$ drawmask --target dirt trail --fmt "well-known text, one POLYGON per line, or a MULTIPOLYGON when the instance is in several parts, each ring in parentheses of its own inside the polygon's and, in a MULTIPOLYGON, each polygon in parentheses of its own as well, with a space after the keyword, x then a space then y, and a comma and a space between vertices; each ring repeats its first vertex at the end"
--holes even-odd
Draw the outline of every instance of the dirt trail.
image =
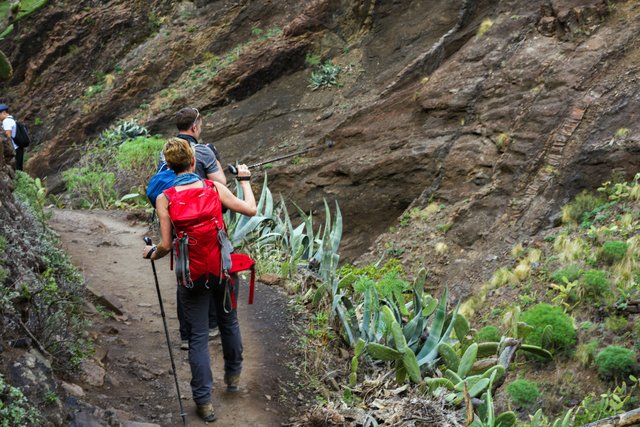
MULTIPOLYGON (((83 399, 104 409, 113 408, 120 421, 131 420, 154 422, 163 426, 182 425, 151 265, 141 258, 143 244, 142 237, 148 233, 147 225, 131 225, 123 212, 54 210, 50 223, 60 234, 62 242, 75 264, 85 275, 88 287, 120 305, 123 313, 118 319, 105 319, 97 313, 93 318, 93 329, 97 347, 96 358, 102 359, 106 372, 103 386, 82 385, 87 394, 83 399)), ((277 290, 257 283, 255 305, 247 305, 248 286, 242 286, 239 304, 239 315, 244 348, 244 363, 240 394, 230 395, 224 391, 220 339, 210 342, 214 380, 214 405, 220 426, 277 426, 287 421, 292 407, 284 388, 297 382, 289 367, 293 357, 289 342, 287 299, 277 290)), ((196 417, 189 384, 191 376, 186 352, 180 350, 175 301, 175 277, 169 269, 169 256, 156 263, 185 412, 188 426, 206 425, 196 417)))

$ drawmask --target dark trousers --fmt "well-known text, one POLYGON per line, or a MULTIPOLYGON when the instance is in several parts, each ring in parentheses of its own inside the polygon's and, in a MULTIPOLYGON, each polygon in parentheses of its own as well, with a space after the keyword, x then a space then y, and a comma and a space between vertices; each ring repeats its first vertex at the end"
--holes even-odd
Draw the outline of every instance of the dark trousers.
MULTIPOLYGON (((182 301, 184 316, 189 332, 189 352, 188 356, 192 374, 191 385, 193 398, 196 404, 201 405, 210 402, 213 382, 208 342, 209 318, 209 307, 212 302, 215 306, 218 317, 218 326, 220 330, 223 354, 225 375, 239 375, 242 369, 243 349, 236 309, 225 313, 224 304, 224 286, 218 286, 216 278, 216 285, 212 285, 207 289, 202 283, 198 283, 191 289, 180 286, 178 292, 182 301)), ((236 301, 238 287, 237 276, 233 275, 236 282, 235 291, 236 301)))
MULTIPOLYGON (((185 341, 188 340, 189 334, 187 322, 185 321, 184 314, 184 310, 180 290, 179 292, 180 287, 178 284, 177 289, 177 312, 179 323, 179 332, 181 341, 185 341)), ((211 294, 211 302, 209 305, 209 329, 215 329, 218 325, 216 313, 216 306, 213 302, 213 294, 211 294)))
POLYGON ((24 147, 18 147, 15 149, 16 161, 16 170, 23 170, 24 151, 24 147))

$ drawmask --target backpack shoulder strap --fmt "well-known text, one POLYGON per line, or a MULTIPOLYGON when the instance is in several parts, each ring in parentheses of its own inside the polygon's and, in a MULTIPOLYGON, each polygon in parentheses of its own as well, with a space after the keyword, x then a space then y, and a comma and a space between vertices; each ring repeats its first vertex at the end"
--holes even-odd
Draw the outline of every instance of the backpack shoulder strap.
POLYGON ((171 202, 171 198, 176 194, 176 190, 175 187, 171 187, 161 192, 163 193, 168 200, 170 204, 171 202))

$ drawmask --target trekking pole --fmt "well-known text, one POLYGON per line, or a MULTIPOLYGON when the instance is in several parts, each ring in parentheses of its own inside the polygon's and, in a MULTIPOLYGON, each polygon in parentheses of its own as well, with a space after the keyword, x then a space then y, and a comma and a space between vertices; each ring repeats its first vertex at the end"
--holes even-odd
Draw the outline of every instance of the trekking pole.
MULTIPOLYGON (((159 284, 156 270, 154 261, 151 259, 151 263, 154 276, 156 289, 157 291, 162 320, 163 320, 164 329, 172 367, 178 398, 180 410, 180 416, 182 417, 183 425, 186 425, 186 415, 181 401, 181 397, 175 365, 170 341, 166 320, 162 299, 159 284)), ((143 239, 147 245, 152 245, 152 240, 147 235, 143 239)))
MULTIPOLYGON (((308 147, 302 150, 280 156, 248 166, 249 170, 255 168, 271 163, 293 157, 298 155, 303 154, 325 148, 325 146, 318 146, 316 147, 308 147)), ((227 169, 231 174, 236 175, 238 173, 236 165, 228 164, 227 169)), ((326 140, 326 148, 331 148, 336 143, 331 140, 326 140)))

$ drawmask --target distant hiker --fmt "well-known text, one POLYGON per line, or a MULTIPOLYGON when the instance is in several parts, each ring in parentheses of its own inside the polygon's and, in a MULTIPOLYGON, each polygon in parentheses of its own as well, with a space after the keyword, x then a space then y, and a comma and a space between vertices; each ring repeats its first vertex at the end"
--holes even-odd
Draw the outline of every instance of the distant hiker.
MULTIPOLYGON (((176 113, 176 126, 179 132, 177 137, 188 141, 195 147, 196 167, 195 171, 201 178, 222 183, 226 185, 227 181, 220 163, 218 152, 212 144, 205 145, 199 143, 203 122, 202 117, 196 108, 188 107, 180 110, 176 113)), ((179 293, 177 294, 177 305, 181 343, 181 349, 188 350, 189 346, 188 341, 188 332, 184 317, 182 306, 179 293)), ((211 304, 210 312, 209 331, 210 339, 215 338, 219 333, 217 325, 215 305, 211 304)), ((164 164, 164 158, 161 153, 161 164, 164 164)))
POLYGON ((6 144, 14 150, 16 161, 16 170, 23 170, 24 147, 19 147, 15 144, 14 139, 16 137, 17 125, 16 120, 9 114, 9 107, 5 104, 0 104, 0 120, 2 120, 2 126, 4 133, 6 144))
MULTIPOLYGON (((243 350, 235 303, 237 296, 237 277, 225 281, 224 256, 229 256, 225 241, 224 224, 222 213, 223 207, 250 217, 256 215, 256 202, 250 183, 250 171, 246 165, 238 165, 238 178, 245 200, 239 199, 222 183, 201 179, 195 172, 196 167, 195 150, 189 143, 180 138, 172 138, 164 145, 163 154, 168 165, 177 175, 175 185, 156 198, 156 207, 160 225, 161 242, 157 246, 144 246, 143 258, 155 260, 170 252, 172 245, 172 224, 176 233, 176 253, 188 252, 188 262, 185 274, 187 278, 178 289, 183 305, 185 320, 190 331, 189 340, 189 360, 192 375, 191 384, 193 398, 197 406, 197 413, 204 421, 214 421, 216 418, 211 401, 211 396, 213 381, 208 344, 209 303, 216 305, 224 359, 224 380, 230 393, 238 390, 239 381, 243 358, 243 350)), ((176 272, 185 267, 176 265, 176 272)))

